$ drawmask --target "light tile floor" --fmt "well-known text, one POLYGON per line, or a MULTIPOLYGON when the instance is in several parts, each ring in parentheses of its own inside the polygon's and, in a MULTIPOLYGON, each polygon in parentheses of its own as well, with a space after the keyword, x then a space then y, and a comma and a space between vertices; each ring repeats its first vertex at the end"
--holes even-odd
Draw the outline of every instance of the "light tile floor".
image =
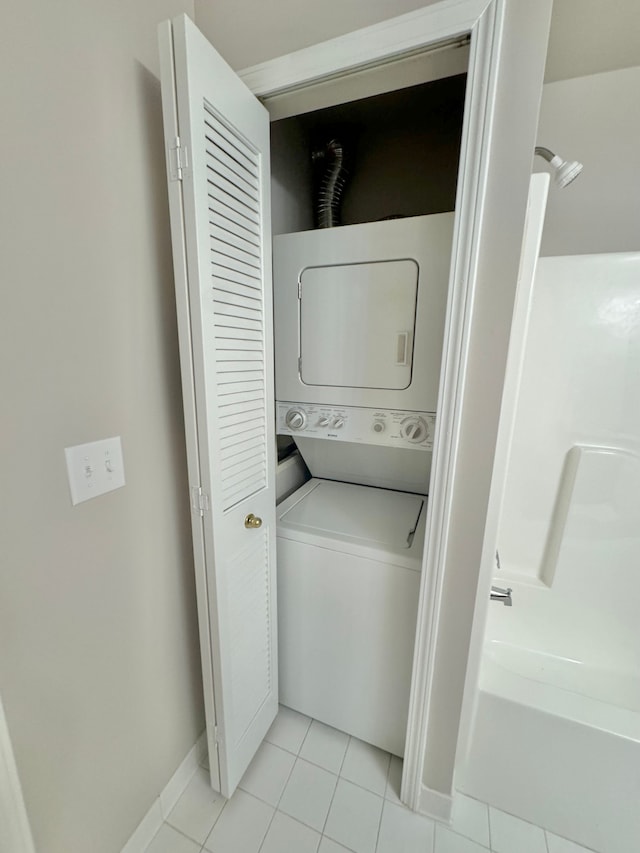
POLYGON ((399 803, 399 790, 402 767, 400 759, 282 706, 277 718, 233 797, 228 802, 210 788, 206 769, 199 768, 145 853, 489 853, 588 853, 592 852, 467 796, 456 795, 450 828, 409 811, 399 803))

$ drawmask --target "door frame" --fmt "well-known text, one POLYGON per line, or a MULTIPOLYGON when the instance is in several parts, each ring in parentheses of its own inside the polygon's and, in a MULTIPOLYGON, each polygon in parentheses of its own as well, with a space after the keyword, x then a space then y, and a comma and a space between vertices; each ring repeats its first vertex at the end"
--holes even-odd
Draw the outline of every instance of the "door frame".
POLYGON ((468 757, 478 701, 478 688, 488 614, 491 600, 485 593, 496 577, 498 538, 519 399, 520 383, 528 338, 537 266, 539 259, 550 181, 549 173, 534 173, 531 177, 527 212, 504 383, 490 494, 487 510, 484 542, 480 566, 478 589, 475 602, 471 644, 466 675, 457 750, 459 760, 455 778, 464 781, 464 768, 468 757))
POLYGON ((507 0, 442 0, 425 8, 240 71, 239 75, 255 95, 263 99, 385 63, 466 36, 470 37, 470 51, 448 300, 431 483, 416 632, 416 636, 401 798, 409 807, 448 821, 453 798, 423 783, 428 726, 433 696, 433 678, 450 526, 453 518, 453 489, 458 457, 463 412, 460 403, 468 364, 472 329, 471 309, 476 291, 481 226, 484 209, 501 52, 503 45, 503 24, 507 0))

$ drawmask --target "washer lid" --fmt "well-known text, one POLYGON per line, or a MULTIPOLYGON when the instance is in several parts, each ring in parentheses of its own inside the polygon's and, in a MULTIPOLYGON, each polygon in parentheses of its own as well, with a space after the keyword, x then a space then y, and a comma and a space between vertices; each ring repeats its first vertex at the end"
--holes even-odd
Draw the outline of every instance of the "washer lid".
POLYGON ((397 548, 409 548, 425 501, 423 497, 371 487, 321 480, 314 489, 307 494, 282 516, 280 521, 291 527, 315 533, 331 534, 357 541, 397 548))

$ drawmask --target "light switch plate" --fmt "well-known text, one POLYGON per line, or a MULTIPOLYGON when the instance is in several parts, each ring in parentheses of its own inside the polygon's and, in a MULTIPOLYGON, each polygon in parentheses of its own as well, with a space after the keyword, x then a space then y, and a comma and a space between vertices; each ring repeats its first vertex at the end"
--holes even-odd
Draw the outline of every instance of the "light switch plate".
POLYGON ((121 440, 119 436, 72 447, 65 448, 65 452, 72 504, 77 504, 121 487, 125 485, 124 467, 122 453, 121 440))

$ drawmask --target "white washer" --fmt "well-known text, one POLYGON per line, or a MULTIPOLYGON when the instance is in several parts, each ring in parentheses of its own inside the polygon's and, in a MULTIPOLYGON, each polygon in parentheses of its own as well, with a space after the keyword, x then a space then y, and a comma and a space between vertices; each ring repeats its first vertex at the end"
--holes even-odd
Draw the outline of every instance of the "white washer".
POLYGON ((293 403, 278 403, 278 432, 293 435, 314 477, 278 507, 277 536, 280 698, 283 704, 402 757, 406 730, 427 503, 424 493, 428 486, 435 419, 432 413, 293 403))
POLYGON ((278 507, 277 545, 278 563, 279 657, 280 700, 285 705, 401 757, 404 752, 427 498, 383 489, 313 478, 278 507))

